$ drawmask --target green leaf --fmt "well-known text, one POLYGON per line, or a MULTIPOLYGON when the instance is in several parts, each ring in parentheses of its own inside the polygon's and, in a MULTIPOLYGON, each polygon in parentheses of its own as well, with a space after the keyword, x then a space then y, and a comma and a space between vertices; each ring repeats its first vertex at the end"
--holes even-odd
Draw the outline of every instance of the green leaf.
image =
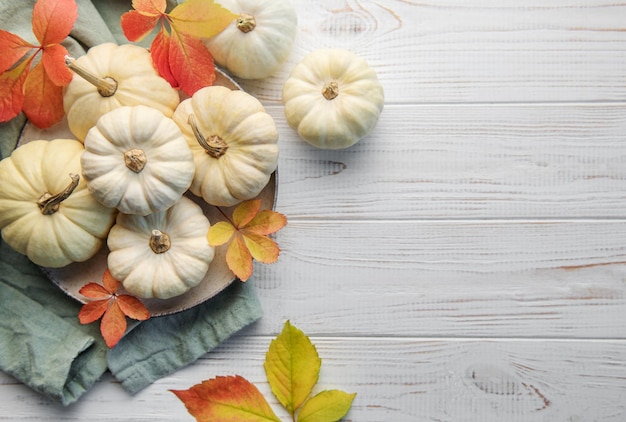
POLYGON ((335 422, 345 416, 348 412, 357 393, 350 394, 339 390, 325 390, 307 400, 303 405, 298 415, 297 422, 335 422))
POLYGON ((283 406, 293 415, 296 411, 308 397, 318 380, 321 365, 321 361, 315 347, 304 333, 286 321, 282 331, 271 343, 267 352, 264 367, 272 392, 283 406))

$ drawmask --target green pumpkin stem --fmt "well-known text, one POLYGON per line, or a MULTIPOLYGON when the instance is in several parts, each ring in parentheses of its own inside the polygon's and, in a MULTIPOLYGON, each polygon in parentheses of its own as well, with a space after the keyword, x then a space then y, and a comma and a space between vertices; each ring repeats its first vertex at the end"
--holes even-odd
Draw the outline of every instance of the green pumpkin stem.
POLYGON ((201 133, 197 125, 197 122, 194 114, 190 114, 188 118, 188 123, 191 127, 195 137, 197 141, 206 151, 210 156, 217 159, 218 158, 225 154, 228 148, 228 144, 218 135, 212 135, 207 138, 201 133))
POLYGON ((49 215, 53 214, 58 211, 61 202, 68 198, 71 195, 78 185, 80 180, 80 176, 74 173, 70 173, 71 182, 64 190, 54 195, 47 192, 45 193, 38 199, 37 203, 43 215, 49 215))
POLYGON ((114 95, 117 90, 118 84, 116 80, 109 76, 102 77, 102 78, 95 75, 77 64, 75 59, 69 56, 65 56, 65 63, 68 68, 96 87, 100 95, 104 97, 109 97, 114 95))

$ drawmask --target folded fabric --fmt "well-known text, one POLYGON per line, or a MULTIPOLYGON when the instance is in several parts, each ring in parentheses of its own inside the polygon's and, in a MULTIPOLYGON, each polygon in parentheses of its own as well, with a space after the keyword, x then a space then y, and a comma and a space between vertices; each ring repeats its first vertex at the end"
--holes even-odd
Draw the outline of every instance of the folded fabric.
MULTIPOLYGON (((35 390, 66 405, 75 401, 93 385, 108 368, 128 392, 135 393, 154 381, 191 363, 249 324, 261 317, 262 310, 252 284, 236 282, 212 299, 191 309, 172 315, 152 318, 134 326, 113 349, 108 349, 100 336, 98 324, 80 325, 77 316, 81 304, 67 296, 44 275, 42 271, 25 257, 15 252, 5 243, 0 240, 0 370, 10 374, 35 390)), ((80 56, 91 46, 104 42, 126 42, 119 26, 120 15, 131 7, 128 0, 77 0, 79 16, 70 36, 64 43, 72 55, 80 56)), ((31 23, 32 10, 35 0, 16 2, 0 2, 0 27, 35 43, 31 23)), ((9 122, 0 124, 0 159, 9 156, 15 147, 26 120, 22 114, 9 122)))

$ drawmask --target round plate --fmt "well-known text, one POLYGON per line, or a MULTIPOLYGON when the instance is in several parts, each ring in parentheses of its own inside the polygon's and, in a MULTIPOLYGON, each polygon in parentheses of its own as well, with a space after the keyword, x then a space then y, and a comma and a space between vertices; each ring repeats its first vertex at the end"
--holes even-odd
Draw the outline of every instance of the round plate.
MULTIPOLYGON (((215 248, 215 255, 204 278, 198 285, 182 295, 167 300, 153 299, 141 299, 153 316, 161 316, 171 314, 191 308, 213 297, 237 279, 227 266, 225 258, 227 244, 215 248)), ((43 272, 56 284, 70 296, 85 304, 85 298, 78 293, 79 289, 88 282, 101 282, 102 276, 107 267, 107 260, 108 250, 106 244, 98 253, 87 261, 76 263, 60 268, 50 268, 42 267, 43 272)), ((60 138, 74 139, 65 119, 48 129, 39 129, 32 124, 27 123, 20 137, 18 146, 37 139, 50 140, 60 138)), ((273 209, 276 201, 277 185, 277 173, 274 172, 266 186, 257 197, 262 200, 262 209, 273 209)), ((187 192, 186 196, 198 204, 211 223, 224 220, 223 215, 213 206, 209 205, 201 198, 187 192)), ((216 80, 214 85, 222 85, 234 90, 240 88, 237 84, 216 68, 216 80)), ((231 215, 234 207, 220 207, 227 215, 231 215)))

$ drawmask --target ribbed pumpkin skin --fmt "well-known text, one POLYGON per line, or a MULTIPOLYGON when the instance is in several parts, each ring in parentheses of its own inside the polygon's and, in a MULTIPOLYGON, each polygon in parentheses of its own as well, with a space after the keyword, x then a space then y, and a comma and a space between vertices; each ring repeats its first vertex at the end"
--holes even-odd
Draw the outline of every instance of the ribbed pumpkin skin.
POLYGON ((64 190, 70 183, 69 173, 81 174, 80 158, 84 148, 79 141, 67 139, 58 139, 53 141, 36 140, 19 147, 11 155, 0 162, 0 227, 3 240, 16 251, 25 255, 36 264, 46 267, 62 267, 74 262, 85 261, 94 255, 101 247, 115 219, 116 210, 102 205, 96 200, 87 188, 85 180, 82 176, 77 186, 70 196, 61 203, 57 212, 49 215, 43 215, 36 201, 45 193, 55 194, 64 190))
POLYGON ((351 146, 371 132, 377 123, 384 104, 384 93, 375 71, 361 58, 349 51, 340 49, 320 49, 309 54, 298 64, 294 67, 283 88, 283 99, 285 116, 289 125, 296 130, 301 137, 310 144, 321 149, 342 149, 351 146), (336 82, 338 95, 330 100, 323 96, 324 87, 331 82, 336 82))
POLYGON ((214 256, 214 249, 208 244, 207 235, 210 223, 203 213, 200 207, 188 198, 183 197, 168 210, 145 216, 119 214, 116 223, 110 231, 107 242, 110 252, 107 260, 109 269, 114 278, 122 282, 126 290, 137 297, 168 299, 182 294, 198 284, 204 277, 214 256), (167 234, 171 240, 171 248, 165 252, 156 254, 151 248, 149 244, 152 233, 155 229, 167 234))
POLYGON ((261 103, 254 97, 242 91, 232 91, 222 86, 212 86, 197 91, 192 98, 182 101, 172 119, 177 123, 193 153, 196 172, 190 188, 192 193, 203 198, 207 203, 218 206, 231 206, 248 199, 256 197, 268 183, 271 175, 277 166, 278 156, 278 132, 273 118, 266 113, 261 103), (206 136, 217 135, 225 141, 228 147, 224 155, 214 159, 198 142, 188 121, 191 114, 195 115, 199 131, 206 136))
POLYGON ((178 127, 171 119, 166 117, 156 110, 146 106, 124 106, 111 111, 100 118, 96 126, 90 130, 85 140, 85 150, 81 160, 83 171, 88 187, 99 201, 107 206, 116 208, 123 213, 145 215, 168 208, 176 202, 190 186, 195 171, 192 153, 178 127), (133 171, 126 165, 124 153, 134 149, 143 151, 147 160, 142 170, 138 172, 133 171))
POLYGON ((116 108, 124 106, 146 105, 161 111, 165 116, 170 117, 180 101, 179 94, 166 80, 159 76, 152 63, 150 53, 144 48, 130 44, 116 45, 112 43, 103 43, 90 48, 87 54, 78 58, 75 63, 101 78, 108 76, 116 80, 118 84, 116 92, 112 96, 104 97, 98 93, 97 88, 75 73, 69 85, 65 87, 63 102, 69 128, 72 133, 80 140, 84 140, 90 128, 95 125, 100 116, 116 108))
POLYGON ((233 12, 237 14, 245 13, 254 17, 257 25, 249 32, 245 33, 238 29, 236 19, 225 30, 205 42, 216 62, 230 71, 233 75, 245 79, 259 79, 272 75, 288 57, 297 32, 297 17, 291 0, 221 0, 220 4, 233 12))

